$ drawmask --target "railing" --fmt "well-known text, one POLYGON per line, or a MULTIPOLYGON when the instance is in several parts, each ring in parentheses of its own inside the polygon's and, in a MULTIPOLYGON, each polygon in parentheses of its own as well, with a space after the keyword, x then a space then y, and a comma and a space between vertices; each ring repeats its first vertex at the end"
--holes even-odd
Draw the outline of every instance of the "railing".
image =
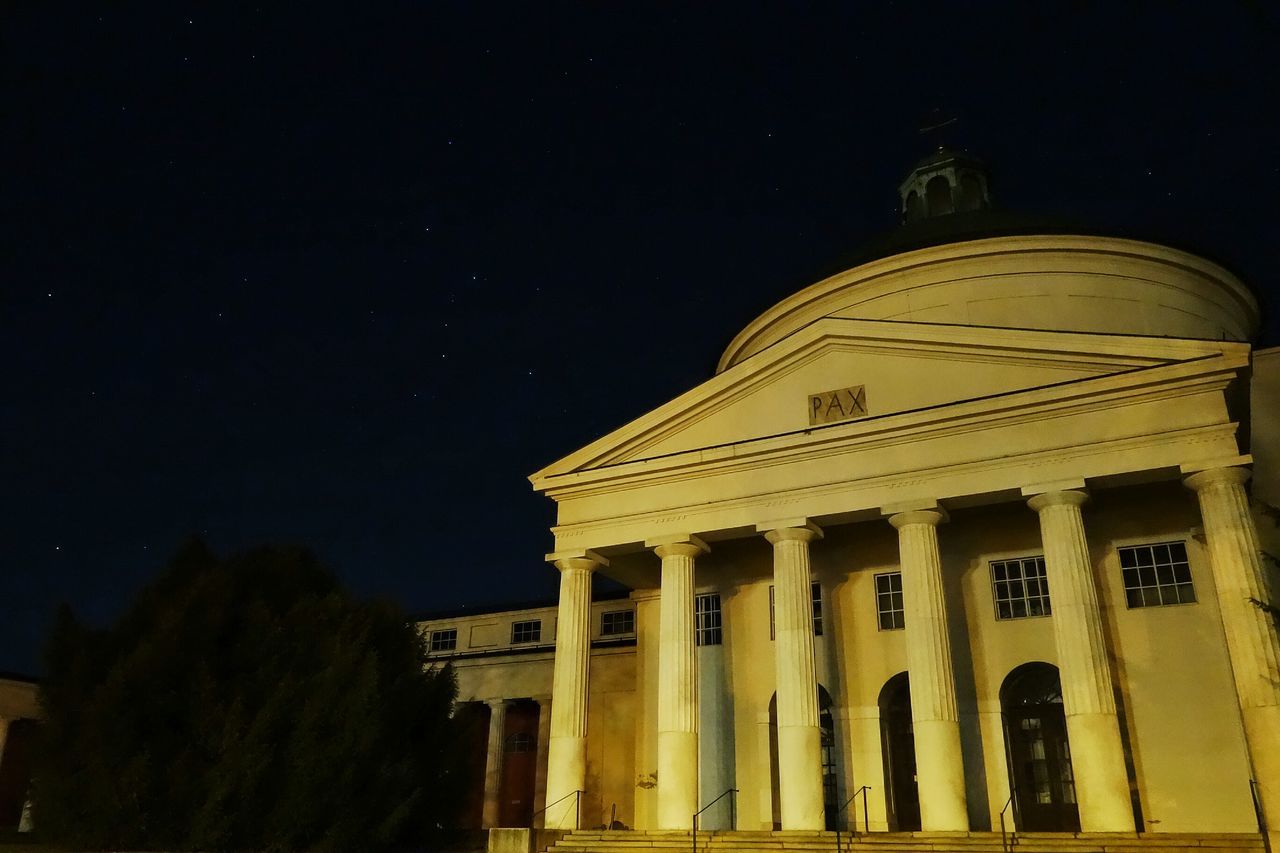
MULTIPOLYGON (((847 809, 849 805, 861 795, 863 797, 864 831, 869 832, 869 820, 868 797, 870 786, 863 785, 837 809, 832 817, 832 821, 836 827, 836 853, 841 853, 841 831, 839 827, 839 815, 847 809)), ((852 836, 856 837, 858 833, 856 815, 856 809, 851 814, 853 818, 852 836)))
POLYGON ((571 797, 575 797, 575 820, 574 825, 575 829, 581 829, 581 824, 580 819, 581 815, 580 810, 581 806, 580 795, 585 792, 582 790, 576 790, 537 810, 531 815, 530 824, 535 823, 534 818, 571 797))
POLYGON ((1011 794, 1005 805, 1000 812, 1000 822, 1002 842, 1002 850, 1006 853, 1011 853, 1011 849, 1016 840, 1016 832, 1008 832, 1006 829, 1006 813, 1012 804, 1015 797, 1011 794), (1009 841, 1012 835, 1013 841, 1009 841))
POLYGON ((700 815, 713 806, 726 796, 730 796, 730 828, 736 829, 736 796, 740 789, 729 788, 718 796, 692 816, 692 843, 693 853, 697 853, 697 839, 699 819, 700 815))
POLYGON ((1262 809, 1256 780, 1252 779, 1249 780, 1251 796, 1259 829, 1262 836, 1265 853, 1272 853, 1268 829, 1265 817, 1262 809))

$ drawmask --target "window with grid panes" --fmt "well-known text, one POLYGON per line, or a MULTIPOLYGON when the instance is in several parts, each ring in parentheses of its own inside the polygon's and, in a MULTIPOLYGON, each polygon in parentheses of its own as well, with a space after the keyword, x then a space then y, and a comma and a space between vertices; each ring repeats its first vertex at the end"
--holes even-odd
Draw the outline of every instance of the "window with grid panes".
MULTIPOLYGON (((815 636, 822 636, 822 613, 821 588, 819 582, 811 582, 812 624, 815 636)), ((770 640, 776 639, 775 618, 775 586, 769 585, 769 606, 770 640)))
POLYGON ((445 629, 441 630, 432 631, 430 635, 430 652, 444 651, 455 650, 457 642, 457 629, 445 629))
POLYGON ((901 572, 891 572, 878 574, 874 576, 879 630, 894 630, 904 628, 905 623, 904 616, 901 572))
POLYGON ((601 635, 606 636, 620 635, 634 633, 635 628, 634 611, 630 610, 606 612, 602 614, 601 635))
POLYGON ((541 628, 541 620, 526 620, 512 623, 512 644, 531 643, 535 643, 540 641, 541 628))
POLYGON ((1144 607, 1194 603, 1196 600, 1184 541, 1121 547, 1119 553, 1127 604, 1130 609, 1144 607))
POLYGON ((697 646, 722 645, 722 616, 720 595, 716 593, 698 594, 695 599, 695 634, 697 646))
POLYGON ((1049 592, 1043 556, 990 562, 997 618, 1002 620, 1051 615, 1049 592))

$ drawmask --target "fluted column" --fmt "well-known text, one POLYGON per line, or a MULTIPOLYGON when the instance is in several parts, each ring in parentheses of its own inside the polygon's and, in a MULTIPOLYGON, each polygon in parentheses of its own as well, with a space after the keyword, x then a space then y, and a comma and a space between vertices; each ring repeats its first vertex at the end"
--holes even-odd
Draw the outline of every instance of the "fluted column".
POLYGON ((485 781, 482 818, 482 828, 498 827, 500 816, 500 796, 506 711, 507 706, 505 699, 487 701, 490 711, 490 720, 485 775, 485 781))
POLYGON ((1081 511, 1088 495, 1079 490, 1062 490, 1036 495, 1027 502, 1039 515, 1065 715, 1082 832, 1132 832, 1136 828, 1101 614, 1081 511))
POLYGON ((658 828, 663 829, 688 829, 692 827, 692 816, 698 809, 698 698, 697 663, 694 630, 694 592, 695 558, 707 548, 699 539, 688 536, 662 543, 650 542, 661 561, 661 572, 657 726, 657 762, 658 828))
POLYGON ((585 789, 588 686, 591 619, 590 614, 592 572, 605 561, 595 554, 558 559, 554 562, 561 574, 557 622, 548 766, 546 828, 577 829, 579 810, 574 793, 585 789))
POLYGON ((766 532, 766 539, 773 545, 775 601, 775 652, 781 822, 783 830, 823 830, 825 826, 821 757, 821 743, 812 621, 809 543, 822 534, 815 525, 773 528, 766 532))
POLYGON ((903 593, 906 646, 922 829, 926 831, 968 831, 969 825, 954 676, 936 526, 947 517, 941 510, 919 510, 893 514, 888 520, 898 531, 903 593))
POLYGON ((1271 830, 1272 849, 1280 849, 1280 646, 1275 611, 1268 612, 1263 606, 1273 608, 1280 604, 1268 584, 1244 486, 1250 474, 1246 468, 1228 467, 1203 471, 1190 476, 1184 481, 1197 495, 1250 758, 1264 817, 1271 830))

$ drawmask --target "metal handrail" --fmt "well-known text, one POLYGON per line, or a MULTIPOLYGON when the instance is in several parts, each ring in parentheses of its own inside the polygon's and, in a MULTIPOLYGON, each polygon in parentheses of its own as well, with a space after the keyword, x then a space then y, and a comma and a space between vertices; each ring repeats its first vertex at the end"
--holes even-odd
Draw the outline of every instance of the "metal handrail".
POLYGON ((576 797, 575 804, 575 829, 581 829, 580 820, 580 795, 586 792, 580 789, 569 793, 553 802, 546 805, 542 808, 532 813, 530 817, 530 823, 532 824, 537 816, 545 812, 552 807, 572 797, 576 797))
POLYGON ((1012 804, 1015 796, 1012 793, 999 813, 1000 821, 1002 841, 1002 850, 1006 853, 1010 853, 1012 845, 1008 839, 1009 834, 1014 835, 1014 843, 1016 843, 1016 830, 1014 833, 1007 833, 1006 828, 1005 814, 1012 804))
MULTIPOLYGON (((840 853, 841 847, 841 832, 838 819, 839 814, 845 811, 848 807, 859 795, 863 796, 864 825, 869 833, 868 796, 871 786, 863 785, 838 808, 834 811, 833 818, 836 828, 836 853, 840 853)), ((857 838, 856 810, 853 814, 853 825, 852 836, 857 838)))
MULTIPOLYGON (((734 788, 728 788, 713 800, 702 808, 692 816, 692 843, 693 853, 697 853, 697 844, 698 822, 699 816, 726 796, 738 793, 740 789, 734 788)), ((736 829, 736 797, 730 796, 731 823, 731 828, 736 829)))
POLYGON ((1258 783, 1252 777, 1249 781, 1251 796, 1259 828, 1263 841, 1265 853, 1272 853, 1268 827, 1261 805, 1260 798, 1258 792, 1258 783))

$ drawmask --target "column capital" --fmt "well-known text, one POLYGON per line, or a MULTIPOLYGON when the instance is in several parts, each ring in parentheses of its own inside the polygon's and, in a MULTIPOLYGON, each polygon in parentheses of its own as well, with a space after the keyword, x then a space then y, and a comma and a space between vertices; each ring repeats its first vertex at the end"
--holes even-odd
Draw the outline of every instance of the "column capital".
POLYGON ((699 538, 690 534, 674 534, 645 540, 645 547, 652 548, 660 559, 669 556, 695 557, 710 550, 707 544, 699 538))
POLYGON ((1061 506, 1081 506, 1088 501, 1089 497, 1085 490, 1075 489, 1068 490, 1048 491, 1033 496, 1028 499, 1027 504, 1030 508, 1038 512, 1048 507, 1061 506))
POLYGON ((593 571, 600 566, 609 566, 609 561, 604 557, 589 549, 557 552, 545 555, 546 560, 554 564, 556 568, 563 572, 567 570, 580 570, 593 571))
POLYGON ((1192 474, 1184 478, 1183 483, 1187 488, 1197 492, 1216 485, 1243 485, 1251 476, 1251 471, 1246 468, 1235 466, 1206 469, 1192 474))
POLYGON ((896 529, 902 529, 905 525, 924 524, 935 527, 939 524, 948 521, 949 517, 945 510, 938 508, 937 509, 917 510, 896 513, 888 518, 889 523, 896 529))
POLYGON ((818 525, 807 519, 789 519, 791 520, 756 525, 757 532, 763 533, 767 541, 773 544, 783 541, 796 541, 809 542, 823 537, 823 532, 818 525))
POLYGON ((505 698, 499 699, 488 699, 483 701, 492 709, 505 708, 509 701, 505 698))

